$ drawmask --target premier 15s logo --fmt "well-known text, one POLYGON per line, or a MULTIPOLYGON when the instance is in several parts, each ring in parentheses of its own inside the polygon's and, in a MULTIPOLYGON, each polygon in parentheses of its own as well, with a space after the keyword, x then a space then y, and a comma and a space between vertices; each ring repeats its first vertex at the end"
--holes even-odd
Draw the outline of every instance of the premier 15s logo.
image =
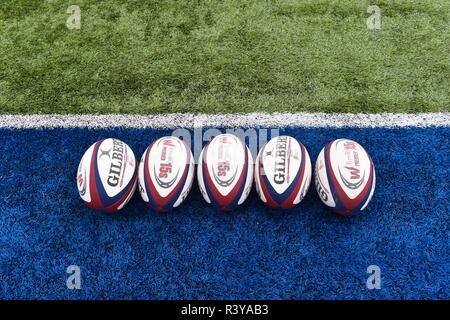
POLYGON ((225 177, 230 170, 230 164, 226 154, 227 153, 225 149, 228 142, 228 137, 223 135, 220 139, 221 144, 218 151, 219 155, 218 158, 223 160, 218 162, 217 167, 217 176, 220 177, 225 177))
POLYGON ((163 141, 163 148, 162 148, 160 160, 161 160, 159 170, 159 175, 158 173, 159 178, 168 178, 169 175, 172 171, 172 159, 167 160, 168 156, 168 149, 170 149, 169 151, 174 148, 176 147, 173 143, 172 139, 167 139, 163 141))
POLYGON ((171 188, 176 182, 180 174, 180 166, 175 166, 176 171, 173 175, 173 164, 175 160, 173 154, 176 147, 180 145, 175 145, 173 140, 169 138, 162 141, 161 153, 159 161, 159 166, 154 168, 154 173, 157 183, 161 188, 166 189, 171 188))
POLYGON ((357 189, 363 184, 364 180, 364 174, 362 178, 361 177, 360 162, 359 155, 356 144, 352 141, 346 141, 344 144, 345 153, 347 157, 347 160, 344 167, 350 174, 350 180, 358 180, 355 182, 351 182, 346 179, 343 174, 339 171, 341 178, 346 187, 350 189, 357 189))

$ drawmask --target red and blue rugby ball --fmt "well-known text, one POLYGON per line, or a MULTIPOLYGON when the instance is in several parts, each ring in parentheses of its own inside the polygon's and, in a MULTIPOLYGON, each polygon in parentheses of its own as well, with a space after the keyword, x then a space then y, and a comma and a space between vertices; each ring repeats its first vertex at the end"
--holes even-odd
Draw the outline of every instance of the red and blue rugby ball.
POLYGON ((117 139, 109 138, 94 143, 84 154, 79 164, 77 172, 77 185, 80 197, 90 208, 103 210, 110 213, 114 212, 123 208, 130 200, 136 188, 137 175, 135 155, 129 146, 125 143, 117 139))
POLYGON ((255 163, 255 183, 257 192, 263 202, 272 208, 276 208, 289 209, 300 203, 306 194, 309 188, 312 174, 310 157, 306 148, 294 138, 289 136, 279 136, 272 139, 260 150, 255 163))
POLYGON ((166 136, 154 141, 145 151, 141 159, 139 166, 139 191, 143 200, 154 210, 160 212, 167 212, 180 205, 188 195, 192 185, 194 173, 194 160, 190 149, 183 141, 176 137, 170 136, 166 136))
POLYGON ((348 216, 364 210, 370 201, 374 193, 376 180, 375 173, 375 168, 371 158, 364 148, 356 142, 348 139, 337 139, 329 143, 322 149, 316 162, 315 171, 315 183, 317 191, 323 203, 339 214, 348 216))
POLYGON ((220 134, 212 139, 204 148, 199 157, 197 172, 198 183, 201 192, 205 200, 215 208, 221 211, 231 211, 244 202, 250 193, 253 177, 253 159, 249 150, 243 141, 236 136, 231 134, 220 134))

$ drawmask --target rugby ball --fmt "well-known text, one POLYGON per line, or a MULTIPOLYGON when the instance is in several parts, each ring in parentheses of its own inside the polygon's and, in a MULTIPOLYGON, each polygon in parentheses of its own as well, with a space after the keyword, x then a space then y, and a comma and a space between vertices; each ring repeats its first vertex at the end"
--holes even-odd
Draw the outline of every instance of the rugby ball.
POLYGON ((154 210, 160 212, 166 212, 180 205, 188 195, 192 185, 194 173, 194 160, 190 149, 183 141, 176 137, 168 136, 154 141, 145 151, 141 159, 139 166, 139 191, 143 200, 154 210))
POLYGON ((221 211, 229 211, 234 209, 245 201, 251 189, 253 177, 253 159, 249 150, 245 144, 237 136, 230 134, 220 134, 212 139, 204 148, 199 157, 197 172, 198 183, 201 192, 205 200, 215 208, 221 211))
POLYGON ((117 139, 110 138, 95 142, 84 154, 79 164, 77 172, 77 185, 80 197, 90 208, 103 210, 110 213, 114 212, 123 208, 130 200, 136 188, 137 180, 136 160, 133 152, 127 144, 117 139))
POLYGON ((365 209, 372 197, 374 192, 376 179, 375 174, 375 168, 371 158, 364 148, 356 142, 348 139, 337 139, 329 143, 322 149, 316 162, 315 171, 315 183, 317 191, 323 203, 337 213, 348 216, 359 212, 365 209))
POLYGON ((279 136, 270 140, 259 152, 255 164, 255 184, 257 192, 263 202, 272 208, 279 208, 288 209, 293 207, 302 201, 309 188, 312 174, 310 157, 306 148, 294 138, 289 136, 279 136))

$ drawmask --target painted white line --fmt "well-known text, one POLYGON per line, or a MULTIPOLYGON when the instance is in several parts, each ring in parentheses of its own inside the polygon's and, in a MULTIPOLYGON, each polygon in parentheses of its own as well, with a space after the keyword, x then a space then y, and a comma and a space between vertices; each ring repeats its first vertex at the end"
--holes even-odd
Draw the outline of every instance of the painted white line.
POLYGON ((111 128, 115 127, 132 128, 146 128, 165 129, 206 127, 221 128, 254 128, 261 127, 266 128, 299 127, 311 128, 320 127, 340 128, 345 127, 355 127, 359 128, 382 127, 392 128, 401 127, 439 127, 450 126, 450 112, 440 113, 403 114, 387 113, 380 114, 320 113, 264 113, 230 114, 219 115, 179 113, 152 115, 133 115, 117 114, 95 115, 59 115, 55 114, 45 115, 0 115, 0 128, 111 128))

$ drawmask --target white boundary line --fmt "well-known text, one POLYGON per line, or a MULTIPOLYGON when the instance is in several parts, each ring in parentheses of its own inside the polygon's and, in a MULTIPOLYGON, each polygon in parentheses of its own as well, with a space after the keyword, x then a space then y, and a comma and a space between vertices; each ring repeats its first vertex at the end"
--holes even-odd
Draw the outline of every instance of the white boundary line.
POLYGON ((270 113, 226 114, 220 115, 181 113, 150 115, 133 115, 117 114, 95 115, 77 115, 73 114, 65 115, 52 114, 48 115, 0 115, 0 128, 112 128, 116 127, 131 128, 147 128, 164 129, 208 127, 217 128, 232 128, 236 127, 247 128, 255 128, 260 127, 267 128, 296 127, 314 128, 319 127, 332 128, 353 127, 360 128, 383 127, 391 128, 404 127, 443 127, 450 126, 450 112, 440 113, 399 114, 391 113, 376 114, 324 113, 270 113))

